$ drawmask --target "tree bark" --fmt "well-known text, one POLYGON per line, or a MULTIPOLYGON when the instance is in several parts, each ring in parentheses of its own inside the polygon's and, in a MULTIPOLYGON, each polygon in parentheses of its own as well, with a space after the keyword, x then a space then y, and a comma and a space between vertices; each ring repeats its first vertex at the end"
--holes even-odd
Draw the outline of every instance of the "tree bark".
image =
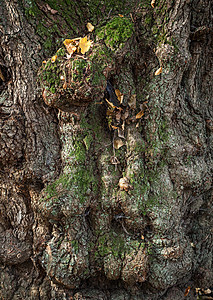
POLYGON ((213 279, 212 261, 213 257, 212 186, 213 152, 213 34, 213 7, 211 0, 101 1, 18 1, 1 0, 0 15, 0 165, 1 187, 0 212, 0 299, 160 299, 183 299, 186 288, 191 287, 187 299, 195 299, 196 295, 210 289, 213 279), (85 54, 76 51, 69 57, 63 40, 86 36, 94 42, 85 54), (89 21, 95 26, 95 30, 89 33, 86 26, 89 21))

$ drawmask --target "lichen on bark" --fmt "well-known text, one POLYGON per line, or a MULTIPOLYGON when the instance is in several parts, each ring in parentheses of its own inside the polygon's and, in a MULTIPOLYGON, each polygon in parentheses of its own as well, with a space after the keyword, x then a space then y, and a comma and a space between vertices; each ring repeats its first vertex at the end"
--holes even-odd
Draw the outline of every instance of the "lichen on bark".
POLYGON ((2 191, 0 204, 1 216, 0 236, 3 246, 0 251, 1 275, 0 297, 8 299, 91 299, 183 299, 186 286, 192 286, 189 296, 193 300, 196 286, 209 287, 212 280, 212 145, 212 62, 208 51, 212 52, 211 17, 210 0, 200 1, 156 1, 153 8, 148 0, 138 1, 90 1, 86 4, 81 1, 4 1, 2 7, 6 17, 0 28, 3 33, 0 38, 0 67, 6 80, 0 79, 1 131, 1 165, 2 191), (96 29, 89 35, 94 43, 85 56, 78 53, 67 59, 62 40, 87 35, 86 22, 92 22, 96 29), (119 109, 115 107, 109 111, 103 99, 107 81, 123 94, 123 102, 119 109), (153 74, 162 66, 162 73, 157 76, 153 74), (115 139, 121 139, 120 148, 115 145, 115 139), (50 60, 56 54, 56 60, 50 60), (203 12, 203 19, 198 11, 203 12))

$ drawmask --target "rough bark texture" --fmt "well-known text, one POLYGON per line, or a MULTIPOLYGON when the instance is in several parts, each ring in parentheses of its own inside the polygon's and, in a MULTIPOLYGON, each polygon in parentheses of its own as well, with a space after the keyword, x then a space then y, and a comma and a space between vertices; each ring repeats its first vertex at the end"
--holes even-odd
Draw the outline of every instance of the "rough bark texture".
POLYGON ((150 1, 143 0, 139 1, 29 1, 1 0, 0 15, 0 165, 1 187, 0 210, 0 299, 111 299, 115 300, 140 299, 184 299, 185 288, 192 286, 187 299, 195 299, 195 288, 209 289, 213 280, 213 223, 212 219, 213 207, 212 177, 213 159, 213 5, 211 0, 156 0, 152 8, 150 1), (86 22, 92 22, 96 29, 89 37, 95 42, 86 55, 73 54, 73 58, 66 60, 62 41, 66 38, 73 38, 87 35, 86 22), (115 108, 110 112, 106 104, 97 104, 103 96, 108 80, 125 95, 122 110, 115 108), (61 79, 64 75, 69 80, 67 89, 61 79), (51 63, 51 58, 59 48, 57 60, 51 63), (153 75, 161 66, 163 72, 159 75, 153 75), (135 117, 139 113, 143 114, 142 118, 135 117), (110 129, 110 123, 116 127, 110 129))

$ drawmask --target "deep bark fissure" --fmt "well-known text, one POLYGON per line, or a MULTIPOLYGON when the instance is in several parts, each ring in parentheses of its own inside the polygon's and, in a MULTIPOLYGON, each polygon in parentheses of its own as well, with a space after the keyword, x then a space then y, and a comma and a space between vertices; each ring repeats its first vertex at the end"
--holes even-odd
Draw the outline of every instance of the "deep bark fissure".
POLYGON ((196 287, 209 288, 213 278, 212 263, 212 175, 213 109, 212 105, 213 51, 212 33, 213 23, 213 8, 210 0, 179 1, 156 1, 153 8, 149 1, 104 2, 92 0, 87 3, 72 1, 59 1, 57 8, 54 0, 29 2, 3 0, 1 4, 0 27, 0 135, 1 196, 0 201, 0 298, 5 299, 104 299, 183 299, 186 287, 190 285, 189 299, 194 299, 196 287), (87 35, 86 22, 95 21, 95 31, 89 34, 94 44, 81 61, 79 52, 67 60, 57 52, 57 60, 51 63, 49 59, 61 45, 60 39, 87 35), (104 91, 107 86, 107 80, 124 95, 124 103, 110 111, 104 98, 104 91), (72 93, 69 94, 69 86, 62 89, 61 69, 56 69, 58 61, 69 69, 80 81, 72 83, 72 93), (56 68, 49 75, 44 72, 47 63, 56 68), (74 57, 76 65, 74 70, 68 64, 74 57), (59 79, 58 83, 47 82, 49 77, 59 79), (162 74, 154 76, 155 71, 162 66, 162 74), (86 64, 86 73, 78 67, 86 64), (116 138, 123 145, 117 147, 115 143, 116 138), (144 115, 137 119, 136 115, 141 111, 144 115), (116 43, 109 44, 116 34, 116 43), (104 38, 100 37, 100 31, 104 29, 104 38), (97 72, 96 84, 92 79, 97 72), (131 15, 125 12, 132 7, 131 15), (101 99, 105 104, 98 104, 101 99))

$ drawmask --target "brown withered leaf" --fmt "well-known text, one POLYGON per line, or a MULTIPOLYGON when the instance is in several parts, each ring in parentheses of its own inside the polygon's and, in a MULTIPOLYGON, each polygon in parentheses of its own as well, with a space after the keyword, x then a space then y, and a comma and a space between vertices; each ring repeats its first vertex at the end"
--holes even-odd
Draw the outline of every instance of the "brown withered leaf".
POLYGON ((118 150, 120 148, 124 145, 124 143, 122 139, 120 138, 115 138, 113 142, 113 144, 114 148, 118 150))
POLYGON ((77 50, 78 44, 79 43, 77 39, 65 39, 63 43, 65 46, 67 50, 70 55, 68 58, 70 58, 75 51, 77 50))
POLYGON ((94 30, 94 26, 90 23, 88 22, 86 26, 89 32, 92 32, 94 30))
POLYGON ((136 119, 138 119, 142 118, 144 114, 144 110, 142 110, 136 115, 136 119))
POLYGON ((112 125, 110 126, 115 130, 119 128, 119 127, 112 125))
POLYGON ((117 106, 114 106, 112 102, 108 101, 108 99, 106 97, 105 100, 109 105, 110 107, 115 108, 117 106))
POLYGON ((155 72, 155 76, 160 75, 162 72, 162 67, 161 67, 155 72))
POLYGON ((115 89, 115 92, 118 99, 121 104, 122 104, 124 96, 120 91, 119 89, 115 89))
POLYGON ((186 297, 188 295, 191 288, 192 287, 188 286, 185 291, 184 296, 186 297))
POLYGON ((70 44, 66 46, 68 53, 72 55, 77 49, 77 47, 73 45, 70 43, 70 44))

